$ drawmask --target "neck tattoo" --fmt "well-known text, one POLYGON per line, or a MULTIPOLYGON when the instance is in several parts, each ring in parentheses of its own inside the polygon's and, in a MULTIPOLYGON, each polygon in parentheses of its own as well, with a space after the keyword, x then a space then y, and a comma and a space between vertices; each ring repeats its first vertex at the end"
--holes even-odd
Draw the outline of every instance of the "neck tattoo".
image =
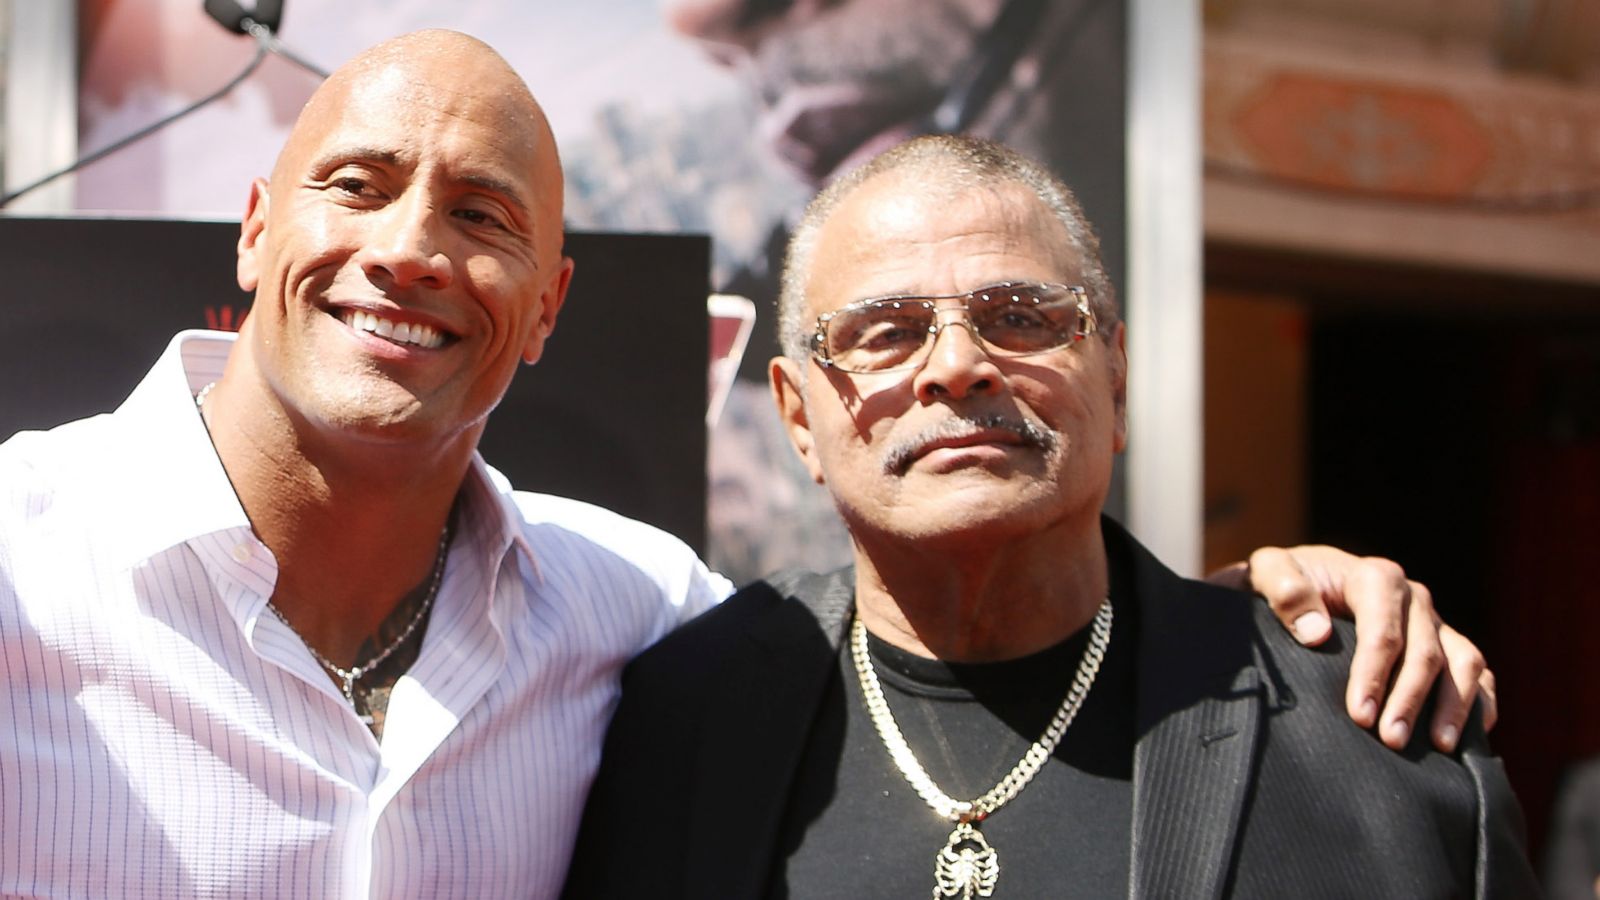
POLYGON ((1101 605, 1093 621, 1089 643, 1065 698, 1042 734, 1016 764, 991 790, 973 801, 956 801, 938 788, 908 746, 889 709, 871 659, 866 628, 858 615, 853 621, 850 646, 868 714, 894 765, 915 791, 940 817, 956 823, 943 849, 936 855, 933 899, 992 897, 999 878, 998 855, 978 829, 984 820, 1020 793, 1050 758, 1080 708, 1098 672, 1109 642, 1112 623, 1112 607, 1109 597, 1101 605))
POLYGON ((298 632, 277 607, 268 600, 266 609, 276 618, 299 637, 315 660, 340 682, 341 691, 361 721, 369 726, 375 723, 371 713, 362 713, 355 694, 356 682, 369 674, 408 642, 426 619, 437 594, 448 553, 451 531, 447 523, 441 533, 427 592, 418 608, 399 635, 363 662, 348 668, 340 667, 329 660, 298 632))
MULTIPOLYGON (((269 599, 265 607, 279 621, 299 638, 313 657, 339 684, 342 693, 364 725, 373 726, 376 722, 371 712, 362 713, 355 694, 357 682, 371 673, 405 645, 419 630, 427 618, 438 592, 446 562, 452 532, 448 520, 441 532, 426 593, 414 613, 400 633, 385 645, 371 654, 366 660, 348 668, 338 666, 323 655, 298 631, 269 599)), ((196 409, 204 413, 204 403, 217 382, 212 382, 205 385, 194 398, 196 409)), ((384 706, 387 693, 385 688, 384 706)))

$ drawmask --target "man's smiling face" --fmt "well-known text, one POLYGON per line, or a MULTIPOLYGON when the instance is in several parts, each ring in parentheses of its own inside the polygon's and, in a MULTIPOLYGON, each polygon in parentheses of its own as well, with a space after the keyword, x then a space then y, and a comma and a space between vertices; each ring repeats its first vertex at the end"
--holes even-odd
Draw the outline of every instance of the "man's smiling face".
POLYGON ((410 43, 335 75, 308 104, 276 165, 270 184, 256 182, 240 240, 240 286, 257 292, 247 339, 263 378, 292 420, 383 440, 476 438, 484 419, 506 390, 519 360, 537 361, 565 294, 572 265, 561 257, 561 179, 554 146, 542 114, 515 74, 485 47, 462 37, 425 33, 410 43))

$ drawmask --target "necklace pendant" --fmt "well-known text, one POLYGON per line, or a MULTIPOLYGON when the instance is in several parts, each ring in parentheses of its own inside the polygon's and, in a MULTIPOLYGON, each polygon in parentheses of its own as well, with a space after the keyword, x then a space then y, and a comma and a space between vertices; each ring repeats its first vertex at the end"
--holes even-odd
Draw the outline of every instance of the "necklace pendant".
POLYGON ((962 821, 953 829, 944 848, 936 855, 935 884, 932 895, 933 900, 956 898, 963 900, 992 897, 998 881, 999 867, 997 854, 971 822, 962 821))
POLYGON ((356 667, 350 670, 340 672, 343 681, 342 692, 353 708, 356 704, 353 692, 355 682, 364 673, 360 667, 356 667))

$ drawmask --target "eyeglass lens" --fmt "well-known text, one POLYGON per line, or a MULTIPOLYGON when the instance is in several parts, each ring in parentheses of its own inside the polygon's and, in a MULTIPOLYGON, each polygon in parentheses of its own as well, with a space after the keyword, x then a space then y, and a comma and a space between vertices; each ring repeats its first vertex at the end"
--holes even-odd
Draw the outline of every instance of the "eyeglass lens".
MULTIPOLYGON (((824 346, 828 360, 845 371, 872 372, 917 364, 933 345, 940 313, 932 299, 901 298, 869 301, 840 309, 825 323, 824 346)), ((1079 309, 1080 295, 1064 286, 1018 285, 982 288, 964 297, 967 316, 975 333, 988 350, 1002 355, 1026 355, 1056 349, 1082 338, 1086 324, 1079 309)))

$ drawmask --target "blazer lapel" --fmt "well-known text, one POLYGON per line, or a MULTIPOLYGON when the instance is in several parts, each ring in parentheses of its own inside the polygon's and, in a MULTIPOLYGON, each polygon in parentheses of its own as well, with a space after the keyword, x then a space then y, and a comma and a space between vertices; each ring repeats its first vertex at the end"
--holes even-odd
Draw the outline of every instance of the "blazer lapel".
POLYGON ((685 865, 685 896, 730 898, 763 897, 791 783, 805 748, 823 689, 833 673, 848 614, 853 609, 854 571, 846 569, 824 576, 810 575, 772 582, 771 608, 755 619, 729 654, 727 672, 733 673, 705 703, 719 707, 716 715, 708 716, 695 765, 705 773, 697 782, 712 787, 696 798, 682 826, 697 835, 685 865))
POLYGON ((1138 735, 1134 763, 1134 805, 1130 896, 1137 898, 1216 898, 1224 891, 1243 806, 1254 776, 1264 688, 1252 647, 1253 620, 1248 598, 1210 591, 1182 581, 1129 539, 1134 577, 1133 594, 1140 605, 1138 680, 1138 735))

